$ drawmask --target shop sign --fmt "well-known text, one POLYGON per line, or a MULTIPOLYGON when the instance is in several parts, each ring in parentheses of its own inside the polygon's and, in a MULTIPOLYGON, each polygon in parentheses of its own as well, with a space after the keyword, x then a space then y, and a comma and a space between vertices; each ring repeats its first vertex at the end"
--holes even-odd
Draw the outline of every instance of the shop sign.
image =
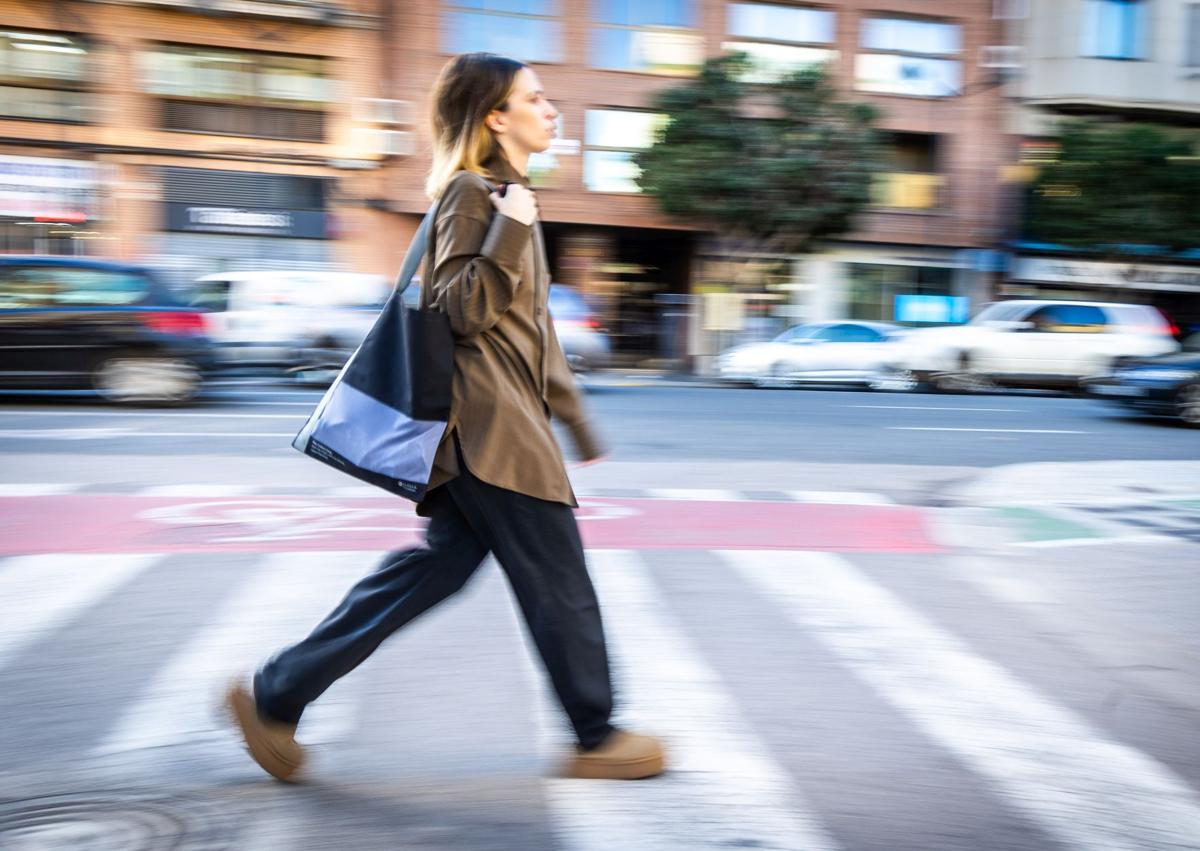
POLYGON ((1200 266, 1171 266, 1158 264, 1105 262, 1039 257, 1018 257, 1014 262, 1011 275, 1012 280, 1034 283, 1055 283, 1150 290, 1179 291, 1200 291, 1200 266))
POLYGON ((83 222, 94 217, 95 193, 97 182, 97 167, 95 163, 79 160, 9 156, 0 156, 0 216, 26 219, 34 221, 83 222))
POLYGON ((259 235, 299 238, 327 238, 327 214, 320 211, 257 209, 190 204, 175 202, 167 202, 167 229, 173 231, 259 235))

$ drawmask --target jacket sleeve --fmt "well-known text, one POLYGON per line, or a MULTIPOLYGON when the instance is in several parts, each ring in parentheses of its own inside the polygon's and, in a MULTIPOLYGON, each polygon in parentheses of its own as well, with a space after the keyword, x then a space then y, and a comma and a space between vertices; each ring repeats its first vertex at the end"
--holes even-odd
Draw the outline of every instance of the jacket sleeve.
POLYGON ((440 206, 434 233, 434 262, 431 277, 434 305, 448 314, 452 331, 459 337, 473 337, 492 327, 512 303, 520 281, 522 255, 532 236, 532 227, 494 211, 486 190, 481 182, 459 179, 447 189, 440 206))
POLYGON ((569 430, 580 460, 591 461, 604 455, 606 450, 591 427, 576 381, 563 352, 554 329, 554 324, 552 320, 547 323, 549 331, 548 337, 546 399, 552 415, 561 421, 569 430))

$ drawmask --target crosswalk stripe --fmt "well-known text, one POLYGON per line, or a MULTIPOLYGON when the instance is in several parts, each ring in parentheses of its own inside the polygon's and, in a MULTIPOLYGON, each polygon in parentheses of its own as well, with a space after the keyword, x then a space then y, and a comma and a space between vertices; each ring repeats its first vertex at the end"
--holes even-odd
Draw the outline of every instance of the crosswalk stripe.
POLYGON ((216 484, 174 484, 145 487, 136 494, 143 497, 177 497, 194 498, 235 496, 252 494, 259 490, 258 486, 245 484, 238 485, 216 484))
POLYGON ((963 642, 925 618, 842 558, 831 554, 776 551, 725 551, 718 554, 766 597, 782 607, 798 626, 830 648, 851 671, 911 718, 931 740, 949 749, 998 790, 1010 804, 1067 847, 1097 851, 1139 851, 1194 848, 1200 832, 1200 799, 1182 779, 1142 752, 1109 739, 1085 719, 1040 695, 1001 667, 973 653, 963 642))
POLYGON ((747 724, 719 677, 704 660, 669 611, 638 552, 594 549, 588 553, 604 616, 618 690, 631 704, 618 721, 639 728, 662 732, 668 748, 669 772, 663 777, 637 784, 605 783, 584 780, 550 779, 546 786, 560 837, 572 851, 631 848, 695 850, 740 847, 821 851, 837 847, 815 817, 797 806, 798 795, 789 776, 768 755, 767 749, 747 724))
MULTIPOLYGON (((370 568, 370 555, 362 552, 282 552, 270 554, 208 625, 168 662, 95 751, 100 755, 165 746, 215 734, 221 724, 213 707, 228 677, 253 668, 281 646, 301 639, 327 612, 332 610, 355 580, 370 568)), ((335 740, 352 724, 353 702, 341 687, 335 686, 306 713, 300 738, 311 744, 335 740)))
POLYGON ((673 500, 700 501, 736 501, 742 498, 740 493, 735 490, 690 488, 692 489, 674 488, 655 488, 647 490, 646 495, 651 498, 673 500))
POLYGON ((107 554, 46 554, 10 558, 0 563, 0 599, 4 605, 4 615, 0 620, 0 669, 5 666, 30 644, 62 627, 83 610, 106 596, 163 557, 140 554, 115 555, 107 554))
POLYGON ((788 491, 790 498, 796 501, 809 503, 857 505, 890 505, 894 504, 893 500, 882 494, 867 492, 814 491, 788 491))
POLYGON ((80 489, 83 485, 75 483, 0 483, 0 497, 23 497, 50 496, 68 494, 80 489))

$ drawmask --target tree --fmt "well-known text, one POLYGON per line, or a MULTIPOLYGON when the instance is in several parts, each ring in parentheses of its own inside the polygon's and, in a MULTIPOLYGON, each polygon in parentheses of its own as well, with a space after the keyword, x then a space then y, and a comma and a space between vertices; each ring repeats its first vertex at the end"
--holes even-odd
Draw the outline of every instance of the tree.
POLYGON ((1076 119, 1061 126, 1057 161, 1042 167, 1030 190, 1025 232, 1030 239, 1098 250, 1111 256, 1126 253, 1136 246, 1175 251, 1200 247, 1200 159, 1196 154, 1195 136, 1153 125, 1111 124, 1076 119))
POLYGON ((873 107, 841 101, 823 70, 801 69, 769 85, 744 81, 754 67, 748 55, 737 53, 707 61, 696 78, 658 93, 654 106, 667 118, 653 146, 635 155, 641 189, 656 198, 663 212, 693 223, 717 235, 722 255, 740 259, 755 253, 798 253, 810 250, 818 241, 850 231, 856 213, 869 202, 872 178, 880 158, 873 107))

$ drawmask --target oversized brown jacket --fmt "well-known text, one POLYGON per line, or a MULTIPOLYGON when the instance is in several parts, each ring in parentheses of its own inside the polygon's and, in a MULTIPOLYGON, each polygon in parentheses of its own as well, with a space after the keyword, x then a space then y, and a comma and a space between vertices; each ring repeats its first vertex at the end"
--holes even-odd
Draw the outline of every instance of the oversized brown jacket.
MULTIPOLYGON (((463 170, 453 177, 441 196, 433 228, 433 250, 421 285, 420 308, 446 312, 455 340, 453 394, 447 429, 437 451, 428 491, 460 474, 453 438, 457 434, 464 461, 473 475, 491 484, 545 500, 577 505, 550 422, 552 414, 567 426, 582 460, 592 460, 603 452, 590 428, 577 386, 559 343, 548 310, 550 275, 539 221, 530 226, 496 212, 489 196, 492 187, 506 181, 528 183, 501 154, 485 163, 490 179, 463 170)), ((425 501, 416 510, 424 516, 425 501)))

